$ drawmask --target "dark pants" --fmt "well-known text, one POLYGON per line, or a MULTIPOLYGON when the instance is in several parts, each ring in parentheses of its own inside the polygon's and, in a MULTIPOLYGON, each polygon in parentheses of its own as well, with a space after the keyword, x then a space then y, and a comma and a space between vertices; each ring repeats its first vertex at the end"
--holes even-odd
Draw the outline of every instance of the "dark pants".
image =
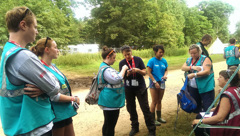
POLYGON ((104 118, 104 123, 102 128, 102 132, 103 136, 114 136, 115 127, 119 116, 119 111, 121 110, 103 110, 104 118))
MULTIPOLYGON (((210 128, 200 128, 198 127, 194 130, 195 136, 205 136, 204 132, 205 134, 206 132, 209 136, 210 134, 210 128)), ((196 117, 196 119, 201 119, 202 117, 199 113, 196 117)), ((196 125, 193 126, 193 127, 194 128, 196 125)))
POLYGON ((228 69, 232 66, 237 66, 237 68, 239 64, 234 64, 236 65, 228 65, 228 69))
POLYGON ((52 130, 50 130, 50 131, 40 136, 52 136, 52 130))
POLYGON ((137 97, 139 104, 143 113, 146 125, 150 133, 151 132, 155 132, 156 128, 153 118, 152 118, 148 102, 148 94, 145 88, 133 89, 125 88, 126 101, 127 105, 126 106, 128 111, 130 115, 130 119, 132 123, 132 128, 136 128, 137 129, 139 128, 138 115, 136 110, 136 106, 135 97, 137 97))
POLYGON ((214 90, 204 93, 202 93, 200 94, 198 90, 199 89, 193 88, 189 86, 189 92, 193 98, 194 98, 197 103, 197 107, 194 111, 194 113, 204 112, 207 111, 207 110, 213 102, 215 97, 215 93, 214 90))

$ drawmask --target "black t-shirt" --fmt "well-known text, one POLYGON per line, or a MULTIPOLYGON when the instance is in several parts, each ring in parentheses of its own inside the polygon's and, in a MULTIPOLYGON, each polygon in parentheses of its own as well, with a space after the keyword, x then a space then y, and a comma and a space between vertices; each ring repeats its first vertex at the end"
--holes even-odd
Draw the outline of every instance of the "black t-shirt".
MULTIPOLYGON (((127 77, 126 75, 127 73, 126 71, 124 78, 124 84, 126 88, 145 88, 146 86, 144 78, 141 74, 137 73, 136 72, 136 76, 133 76, 133 74, 127 77), (133 86, 131 85, 131 81, 132 79, 136 79, 138 82, 138 86, 133 86), (125 83, 127 82, 130 84, 125 83)), ((141 58, 139 57, 134 56, 135 67, 140 69, 143 70, 141 69, 146 69, 146 68, 141 58)), ((130 68, 126 60, 127 59, 124 59, 120 61, 119 66, 119 71, 121 71, 122 67, 122 66, 127 65, 129 69, 130 69, 130 68)), ((129 61, 128 61, 132 68, 132 60, 131 60, 129 61)))

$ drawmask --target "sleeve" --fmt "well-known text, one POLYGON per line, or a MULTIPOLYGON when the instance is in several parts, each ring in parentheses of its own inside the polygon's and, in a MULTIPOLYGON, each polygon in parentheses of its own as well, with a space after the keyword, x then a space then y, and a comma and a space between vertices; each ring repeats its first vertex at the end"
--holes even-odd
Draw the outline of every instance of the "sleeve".
POLYGON ((238 58, 240 57, 239 48, 237 47, 235 47, 235 57, 238 58))
POLYGON ((58 94, 60 87, 58 80, 56 79, 54 75, 47 70, 46 70, 37 57, 30 57, 29 59, 25 60, 18 70, 19 76, 20 79, 27 83, 33 84, 40 88, 41 90, 49 96, 52 97, 58 94))
POLYGON ((122 82, 123 77, 115 70, 111 68, 108 68, 104 71, 103 75, 105 80, 110 84, 120 84, 118 83, 122 82))
POLYGON ((166 59, 164 59, 165 61, 166 69, 168 66, 168 64, 166 59))
POLYGON ((142 71, 142 69, 146 69, 145 65, 144 64, 144 63, 140 57, 139 58, 139 67, 142 71))
POLYGON ((152 59, 150 59, 147 64, 147 67, 151 67, 149 68, 153 69, 153 63, 152 59))

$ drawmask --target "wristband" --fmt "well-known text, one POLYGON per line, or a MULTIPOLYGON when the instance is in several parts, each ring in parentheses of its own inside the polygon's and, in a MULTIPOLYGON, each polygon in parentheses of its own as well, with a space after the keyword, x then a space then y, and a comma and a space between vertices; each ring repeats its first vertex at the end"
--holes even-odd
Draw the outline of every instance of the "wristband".
POLYGON ((71 97, 71 100, 72 102, 76 100, 75 99, 72 95, 71 97))
POLYGON ((191 67, 190 65, 190 69, 191 71, 191 67))
POLYGON ((197 77, 197 73, 195 73, 195 77, 197 77))

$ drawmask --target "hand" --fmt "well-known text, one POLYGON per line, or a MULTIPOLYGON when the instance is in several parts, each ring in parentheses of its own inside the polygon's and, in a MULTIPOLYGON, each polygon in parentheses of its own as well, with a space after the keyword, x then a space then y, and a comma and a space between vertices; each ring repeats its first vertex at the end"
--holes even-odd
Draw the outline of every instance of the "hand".
POLYGON ((125 65, 121 67, 123 68, 121 69, 127 70, 129 68, 127 67, 129 66, 125 65))
POLYGON ((194 125, 199 124, 197 123, 201 120, 197 119, 195 119, 192 121, 192 125, 194 125))
POLYGON ((132 71, 134 73, 136 73, 141 69, 137 68, 133 68, 132 71))
POLYGON ((44 92, 37 87, 37 86, 29 84, 26 84, 26 87, 24 89, 24 94, 25 94, 31 97, 37 97, 43 94, 44 92))
POLYGON ((201 71, 202 70, 201 67, 197 66, 193 66, 192 69, 194 70, 201 71))
POLYGON ((160 85, 157 83, 159 82, 155 83, 155 88, 156 88, 160 89, 160 85))
POLYGON ((192 73, 187 75, 189 79, 191 79, 195 77, 195 73, 192 73))
POLYGON ((166 79, 167 79, 167 75, 166 77, 165 75, 161 78, 166 79))
POLYGON ((80 104, 80 98, 78 96, 73 96, 75 97, 75 101, 79 106, 80 104))
POLYGON ((131 75, 132 74, 132 70, 127 70, 127 76, 131 75))

